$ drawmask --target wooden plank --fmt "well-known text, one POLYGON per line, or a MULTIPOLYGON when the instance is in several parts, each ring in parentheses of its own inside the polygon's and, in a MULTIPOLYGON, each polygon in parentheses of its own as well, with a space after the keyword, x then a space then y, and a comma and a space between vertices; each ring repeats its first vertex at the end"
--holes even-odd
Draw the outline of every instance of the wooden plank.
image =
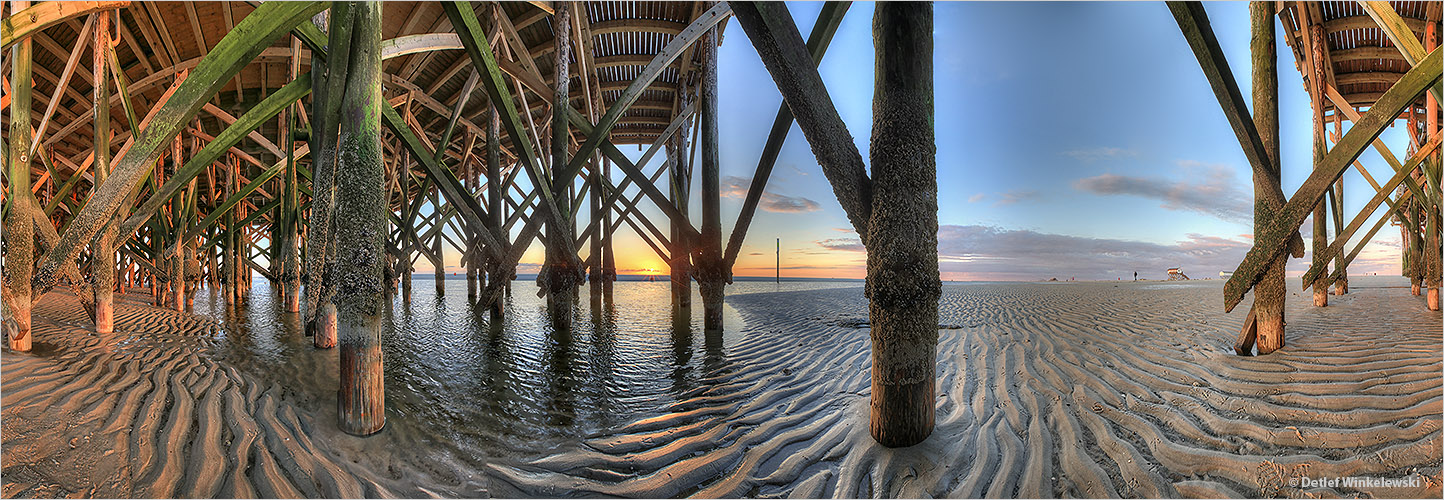
POLYGON ((110 10, 128 7, 132 3, 127 0, 106 0, 108 1, 38 2, 32 6, 13 13, 0 21, 0 50, 7 49, 19 40, 40 32, 56 24, 75 17, 86 15, 105 10, 110 10))
MULTIPOLYGON (((1359 1, 1361 6, 1377 24, 1396 47, 1411 67, 1416 66, 1425 59, 1427 54, 1419 39, 1414 35, 1415 31, 1413 27, 1402 19, 1388 1, 1359 1)), ((1429 88, 1436 101, 1444 101, 1444 96, 1438 88, 1429 88)), ((1423 33, 1422 25, 1418 32, 1423 33)))
POLYGON ((1286 235, 1300 225, 1322 198, 1326 190, 1380 133, 1393 122, 1400 112, 1424 93, 1429 86, 1438 84, 1441 78, 1437 69, 1441 61, 1440 51, 1435 49, 1381 98, 1349 131, 1326 156, 1313 173, 1295 193, 1276 217, 1277 223, 1266 232, 1256 235, 1255 244, 1224 287, 1225 310, 1230 312, 1242 298, 1245 292, 1258 282, 1266 266, 1280 252, 1284 251, 1286 235))

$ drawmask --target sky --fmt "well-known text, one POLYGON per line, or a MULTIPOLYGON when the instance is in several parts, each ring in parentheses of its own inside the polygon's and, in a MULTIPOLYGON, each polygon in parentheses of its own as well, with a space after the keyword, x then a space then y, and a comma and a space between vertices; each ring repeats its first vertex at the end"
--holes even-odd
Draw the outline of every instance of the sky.
MULTIPOLYGON (((938 2, 934 14, 934 78, 939 207, 939 260, 943 280, 998 281, 1069 279, 1164 278, 1168 267, 1181 267, 1195 279, 1233 270, 1251 245, 1253 191, 1249 164, 1204 76, 1166 6, 1160 2, 938 2)), ((733 272, 738 276, 773 276, 776 240, 780 238, 782 275, 790 277, 864 278, 866 255, 797 125, 792 126, 733 272)), ((719 51, 719 89, 723 235, 729 236, 782 96, 738 23, 729 19, 719 51)), ((873 78, 872 3, 856 2, 849 9, 818 71, 866 163, 869 155, 873 78)), ((1291 195, 1307 177, 1312 163, 1309 103, 1291 51, 1278 37, 1283 190, 1291 195)), ((1250 96, 1247 2, 1206 2, 1206 11, 1243 94, 1250 96)), ((1399 274, 1399 230, 1384 227, 1350 267, 1350 274, 1399 274)), ((666 274, 665 263, 624 224, 615 238, 620 274, 666 274)), ((1361 175, 1351 169, 1345 176, 1344 207, 1349 221, 1374 194, 1361 175)), ((792 1, 787 4, 805 39, 823 4, 792 1)), ((1379 181, 1390 178, 1392 170, 1370 149, 1359 160, 1379 181)), ((1401 121, 1380 136, 1396 155, 1408 150, 1401 121)), ((518 272, 533 272, 545 253, 534 243, 518 272)), ((700 223, 700 175, 694 175, 691 211, 694 225, 700 223)), ((641 210, 660 226, 667 219, 645 199, 641 210)), ((1311 257, 1290 260, 1290 275, 1302 275, 1311 257)), ((458 251, 447 250, 447 272, 460 272, 458 251)), ((638 159, 642 148, 622 146, 629 158, 638 159)), ((659 154, 643 170, 650 174, 663 160, 659 154)), ((417 269, 432 270, 423 258, 417 269)))

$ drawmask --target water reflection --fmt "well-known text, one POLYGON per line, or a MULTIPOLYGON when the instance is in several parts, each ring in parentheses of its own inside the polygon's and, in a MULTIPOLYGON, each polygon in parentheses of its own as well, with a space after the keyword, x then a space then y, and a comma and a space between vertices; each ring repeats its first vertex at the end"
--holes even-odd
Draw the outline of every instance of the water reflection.
MULTIPOLYGON (((610 298, 598 304, 578 303, 571 331, 554 331, 547 317, 545 299, 536 298, 523 280, 517 293, 505 296, 505 320, 493 323, 488 310, 467 301, 465 279, 446 280, 446 296, 437 296, 433 286, 416 285, 409 304, 399 292, 387 302, 382 336, 389 432, 406 434, 408 438, 459 451, 456 455, 480 461, 499 456, 533 456, 582 436, 594 435, 634 420, 659 415, 712 374, 729 368, 728 349, 742 336, 740 316, 728 306, 725 331, 706 333, 699 343, 693 337, 703 331, 701 307, 672 312, 668 282, 617 282, 610 298)), ((337 370, 336 350, 315 350, 301 328, 300 314, 284 312, 282 302, 264 279, 257 279, 247 302, 230 309, 219 292, 197 294, 195 311, 225 324, 225 332, 215 347, 216 356, 270 385, 284 387, 303 405, 319 410, 334 406, 337 370)), ((729 288, 729 294, 777 291, 775 284, 741 282, 729 288)), ((782 289, 850 287, 856 283, 788 283, 782 289)))

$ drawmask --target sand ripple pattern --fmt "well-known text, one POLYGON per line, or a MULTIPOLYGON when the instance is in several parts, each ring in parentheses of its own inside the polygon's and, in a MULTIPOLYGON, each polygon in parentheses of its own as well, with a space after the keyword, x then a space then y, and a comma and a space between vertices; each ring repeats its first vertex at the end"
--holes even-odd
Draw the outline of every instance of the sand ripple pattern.
POLYGON ((1220 312, 1217 282, 1182 284, 963 285, 945 287, 938 369, 937 428, 927 442, 904 450, 874 445, 867 430, 869 351, 866 304, 858 289, 729 296, 748 321, 747 337, 729 351, 727 364, 709 372, 698 389, 660 416, 637 421, 559 452, 516 465, 490 464, 491 490, 500 495, 667 497, 1107 497, 1332 496, 1347 495, 1440 497, 1441 446, 1441 319, 1403 289, 1359 286, 1324 310, 1311 307, 1301 295, 1290 296, 1288 348, 1267 357, 1233 356, 1230 347, 1248 305, 1229 315, 1220 312), (1298 489, 1288 480, 1298 477, 1364 476, 1419 479, 1419 489, 1298 489))
POLYGON ((395 496, 395 490, 377 483, 390 477, 367 470, 356 457, 344 457, 327 442, 345 438, 325 435, 333 426, 286 403, 278 386, 262 387, 254 379, 208 358, 207 348, 220 326, 202 317, 163 310, 137 302, 133 296, 117 299, 116 335, 95 335, 74 298, 54 292, 36 306, 34 327, 38 343, 34 354, 5 353, 0 361, 3 372, 3 496, 8 497, 350 497, 395 496))

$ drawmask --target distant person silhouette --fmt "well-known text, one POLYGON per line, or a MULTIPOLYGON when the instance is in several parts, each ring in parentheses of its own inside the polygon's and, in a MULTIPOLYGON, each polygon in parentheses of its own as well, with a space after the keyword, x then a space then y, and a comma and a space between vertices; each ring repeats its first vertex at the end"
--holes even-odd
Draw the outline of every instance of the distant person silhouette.
POLYGON ((1138 273, 1136 271, 1132 274, 1134 274, 1134 281, 1137 281, 1138 277, 1138 273))

